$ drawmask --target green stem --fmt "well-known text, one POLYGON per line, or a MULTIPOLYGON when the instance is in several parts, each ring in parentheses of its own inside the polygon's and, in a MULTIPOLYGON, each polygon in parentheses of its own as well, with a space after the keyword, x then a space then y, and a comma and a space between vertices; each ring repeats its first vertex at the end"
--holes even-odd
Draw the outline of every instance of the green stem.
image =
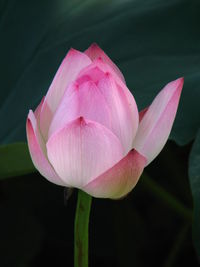
POLYGON ((89 219, 91 206, 92 198, 91 196, 80 190, 78 192, 78 196, 76 212, 75 218, 74 233, 74 267, 88 267, 88 237, 89 219))
POLYGON ((178 199, 168 192, 163 188, 159 185, 146 174, 143 173, 142 178, 141 180, 143 184, 149 191, 153 193, 153 195, 163 202, 164 203, 170 208, 176 212, 182 217, 191 223, 192 221, 192 216, 193 218, 192 212, 189 208, 185 207, 178 199))

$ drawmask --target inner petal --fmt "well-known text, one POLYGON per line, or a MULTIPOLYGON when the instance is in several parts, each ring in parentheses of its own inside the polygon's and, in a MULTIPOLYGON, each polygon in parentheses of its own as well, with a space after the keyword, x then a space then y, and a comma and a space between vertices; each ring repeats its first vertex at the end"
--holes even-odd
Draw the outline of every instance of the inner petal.
POLYGON ((87 119, 100 123, 110 129, 111 127, 111 117, 109 108, 105 99, 101 92, 93 81, 89 80, 79 84, 76 82, 71 84, 68 89, 67 89, 63 98, 53 118, 52 122, 50 126, 48 137, 50 137, 56 131, 64 127, 68 123, 73 120, 81 116, 87 119))
POLYGON ((132 95, 128 98, 124 91, 115 81, 110 73, 106 73, 104 78, 100 80, 97 86, 103 95, 106 102, 109 107, 111 116, 111 129, 120 140, 125 150, 125 153, 128 153, 132 146, 133 139, 136 134, 138 126, 138 113, 136 104, 132 95))
POLYGON ((98 66, 97 67, 95 63, 93 63, 83 69, 79 74, 77 80, 76 80, 78 84, 81 84, 87 80, 85 79, 89 80, 91 80, 95 83, 99 83, 97 82, 105 76, 104 70, 103 72, 98 66))

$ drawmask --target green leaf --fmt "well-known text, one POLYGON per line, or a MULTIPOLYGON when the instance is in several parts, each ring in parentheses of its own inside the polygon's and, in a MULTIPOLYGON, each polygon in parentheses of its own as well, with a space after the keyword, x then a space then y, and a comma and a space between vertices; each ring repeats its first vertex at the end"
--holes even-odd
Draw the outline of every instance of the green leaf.
POLYGON ((200 129, 197 136, 197 137, 193 145, 189 161, 189 175, 191 188, 194 202, 194 215, 193 232, 193 236, 194 242, 198 256, 200 257, 200 223, 199 225, 200 219, 200 129))
POLYGON ((0 133, 0 143, 7 143, 25 140, 25 122, 28 110, 36 107, 42 97, 46 93, 54 75, 60 63, 70 47, 84 50, 95 40, 119 66, 124 74, 128 85, 135 97, 140 110, 150 104, 154 97, 166 83, 181 76, 185 76, 185 84, 175 124, 172 131, 171 138, 180 144, 185 144, 194 138, 199 127, 200 121, 200 107, 199 103, 200 93, 199 87, 200 79, 199 71, 200 67, 200 38, 199 31, 200 17, 198 11, 200 7, 200 2, 195 0, 173 0, 168 1, 150 0, 143 6, 139 0, 131 1, 92 0, 84 1, 79 0, 69 1, 60 0, 28 1, 18 1, 10 0, 5 2, 0 6, 1 18, 0 25, 1 31, 0 54, 1 62, 0 119, 2 126, 0 133))
POLYGON ((16 176, 22 175, 30 173, 35 172, 35 169, 31 160, 28 149, 27 144, 23 143, 14 143, 16 144, 4 145, 0 146, 0 179, 16 176))

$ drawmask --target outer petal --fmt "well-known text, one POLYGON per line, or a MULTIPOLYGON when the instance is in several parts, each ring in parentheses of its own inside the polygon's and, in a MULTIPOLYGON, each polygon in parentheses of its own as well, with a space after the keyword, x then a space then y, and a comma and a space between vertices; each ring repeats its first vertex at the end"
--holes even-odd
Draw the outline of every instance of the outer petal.
POLYGON ((135 137, 138 127, 138 112, 136 104, 132 95, 128 98, 123 89, 116 83, 111 74, 107 73, 103 79, 101 79, 97 85, 103 96, 104 96, 109 108, 110 108, 111 116, 112 130, 117 136, 123 145, 125 149, 125 153, 128 153, 132 147, 133 138, 135 137))
POLYGON ((169 136, 175 117, 184 81, 182 77, 166 85, 162 91, 158 94, 146 112, 139 125, 138 131, 133 143, 133 147, 143 155, 147 158, 147 165, 159 154, 166 142, 169 136))
POLYGON ((95 197, 106 198, 110 198, 115 199, 120 198, 129 193, 135 186, 139 178, 143 171, 143 169, 146 163, 146 159, 135 150, 131 150, 126 156, 110 169, 104 173, 87 184, 83 189, 85 191, 89 194, 95 197))
POLYGON ((119 69, 105 53, 96 43, 93 43, 85 52, 90 58, 93 61, 98 58, 100 58, 113 69, 114 72, 118 75, 121 80, 125 83, 125 80, 123 75, 119 69))
POLYGON ((36 119, 33 112, 31 111, 30 110, 27 120, 26 128, 27 134, 28 144, 31 157, 34 164, 34 165, 43 176, 51 182, 52 182, 59 185, 63 185, 67 186, 58 176, 48 161, 45 154, 46 154, 45 149, 46 151, 45 145, 39 132, 36 119))
POLYGON ((48 91, 44 101, 43 108, 42 106, 40 121, 41 121, 40 126, 43 136, 46 137, 48 132, 49 125, 51 121, 53 115, 63 95, 65 90, 70 83, 71 82, 76 78, 78 74, 84 67, 88 66, 91 62, 90 58, 85 54, 78 51, 74 49, 70 49, 65 58, 60 66, 48 91))
POLYGON ((48 140, 47 147, 48 157, 50 161, 59 175, 66 183, 72 185, 70 186, 81 188, 86 184, 94 177, 96 177, 112 166, 123 157, 123 149, 118 139, 113 133, 103 126, 97 123, 90 121, 85 121, 82 117, 73 121, 57 132, 48 140))
POLYGON ((79 117, 83 117, 86 119, 98 122, 107 127, 107 128, 111 128, 111 120, 110 111, 106 101, 94 82, 89 80, 79 85, 78 83, 71 84, 68 89, 67 89, 63 98, 53 118, 51 125, 49 129, 49 138, 56 130, 63 128, 66 124, 75 119, 79 117))

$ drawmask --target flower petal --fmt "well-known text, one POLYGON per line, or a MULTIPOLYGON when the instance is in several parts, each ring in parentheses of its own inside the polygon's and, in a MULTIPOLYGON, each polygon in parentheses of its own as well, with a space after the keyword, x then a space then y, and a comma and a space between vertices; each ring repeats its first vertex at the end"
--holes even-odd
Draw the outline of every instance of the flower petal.
POLYGON ((67 87, 77 76, 82 69, 92 63, 89 57, 85 54, 78 51, 74 49, 70 49, 59 68, 47 93, 44 102, 41 112, 40 121, 40 125, 41 131, 44 137, 46 138, 48 133, 48 129, 53 115, 56 110, 59 103, 67 87))
MULTIPOLYGON (((82 76, 87 76, 91 78, 93 79, 96 84, 101 78, 104 78, 104 75, 102 74, 106 74, 107 76, 111 75, 113 78, 118 87, 120 87, 124 94, 132 110, 133 111, 137 110, 137 107, 135 100, 133 96, 129 90, 124 82, 123 82, 112 68, 111 66, 105 63, 102 59, 103 58, 97 58, 89 65, 81 71, 80 72, 78 76, 78 80, 81 79, 82 76), (90 72, 92 72, 95 67, 97 74, 92 77, 91 77, 90 72)), ((137 113, 139 111, 135 112, 137 113)))
POLYGON ((123 157, 123 149, 119 141, 115 135, 105 127, 98 123, 86 120, 81 117, 66 125, 64 128, 52 135, 47 144, 47 149, 48 157, 50 161, 59 175, 68 184, 74 187, 80 188, 89 182, 94 177, 96 177, 112 166, 123 157))
POLYGON ((33 112, 30 110, 27 120, 26 127, 28 144, 31 157, 34 164, 34 165, 43 176, 49 181, 59 185, 63 185, 67 186, 58 176, 48 161, 45 154, 46 154, 45 149, 46 151, 45 145, 43 141, 38 128, 36 119, 33 112))
POLYGON ((139 112, 139 121, 140 123, 143 118, 148 109, 148 107, 145 108, 139 112))
POLYGON ((175 118, 184 80, 181 78, 167 84, 164 88, 156 97, 144 115, 139 125, 138 131, 133 143, 133 148, 134 148, 147 158, 147 165, 159 154, 166 142, 169 136, 175 118))
POLYGON ((98 58, 101 58, 103 61, 104 62, 109 65, 122 81, 125 83, 125 80, 123 75, 119 69, 105 53, 96 43, 93 43, 84 53, 89 56, 92 61, 94 61, 98 58))
POLYGON ((144 157, 135 150, 131 150, 128 154, 115 165, 107 171, 87 184, 82 190, 95 197, 116 199, 124 196, 130 192, 135 186, 139 178, 143 171, 146 161, 145 157, 144 157))
POLYGON ((37 121, 38 124, 40 120, 40 114, 41 110, 44 100, 45 97, 43 97, 40 103, 37 107, 34 112, 35 117, 37 121))
POLYGON ((126 154, 132 147, 133 138, 135 137, 138 127, 138 112, 136 104, 134 99, 132 95, 128 98, 123 89, 116 83, 111 74, 107 73, 102 80, 101 79, 97 85, 103 96, 104 96, 108 106, 110 108, 111 116, 112 130, 122 143, 126 154))
POLYGON ((48 138, 56 131, 64 127, 68 123, 73 120, 79 117, 83 117, 89 120, 95 121, 105 126, 110 129, 111 127, 111 120, 110 111, 106 102, 103 96, 98 88, 94 82, 89 80, 80 84, 76 83, 71 84, 68 89, 67 89, 63 98, 53 118, 51 125, 49 129, 49 133, 48 138))
POLYGON ((86 81, 92 80, 93 82, 97 84, 99 80, 103 78, 105 75, 105 74, 99 67, 92 63, 93 64, 91 64, 82 70, 80 72, 76 81, 79 85, 86 81))

